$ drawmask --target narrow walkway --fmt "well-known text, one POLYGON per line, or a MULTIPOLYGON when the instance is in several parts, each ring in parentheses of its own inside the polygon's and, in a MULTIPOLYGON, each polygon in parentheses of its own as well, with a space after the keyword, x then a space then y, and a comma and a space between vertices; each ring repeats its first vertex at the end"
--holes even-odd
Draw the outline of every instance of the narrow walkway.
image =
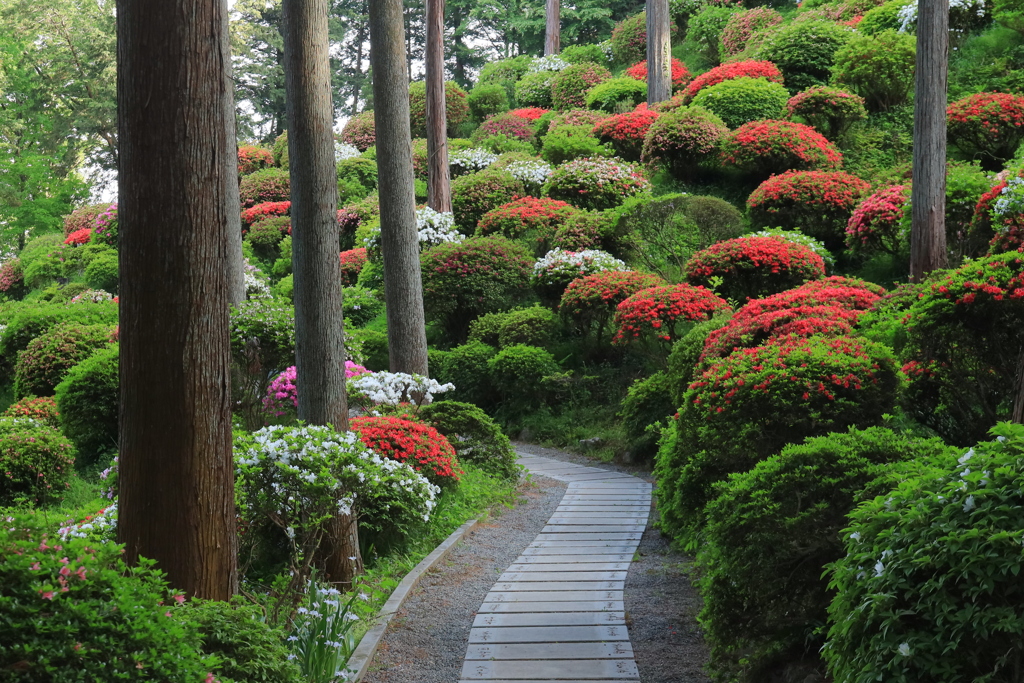
POLYGON ((502 575, 486 597, 474 620, 460 682, 510 683, 636 681, 640 679, 626 627, 623 592, 627 571, 645 529, 651 505, 651 485, 629 475, 525 454, 518 460, 532 473, 569 483, 565 496, 543 530, 502 575))

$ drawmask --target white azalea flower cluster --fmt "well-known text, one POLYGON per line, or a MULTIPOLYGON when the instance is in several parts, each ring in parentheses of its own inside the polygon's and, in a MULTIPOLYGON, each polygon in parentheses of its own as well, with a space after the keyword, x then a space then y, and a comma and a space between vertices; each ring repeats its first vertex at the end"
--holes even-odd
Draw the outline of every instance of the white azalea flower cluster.
POLYGON ((480 148, 469 148, 471 149, 456 150, 449 153, 449 163, 453 177, 475 171, 481 170, 489 166, 498 160, 498 156, 486 149, 480 148))
POLYGON ((358 148, 353 145, 341 142, 336 140, 334 144, 335 163, 340 163, 340 162, 351 158, 358 157, 362 155, 358 148))
POLYGON ((101 289, 87 289, 69 300, 68 305, 85 302, 100 303, 114 300, 114 295, 101 289))
POLYGON ((117 502, 115 501, 98 512, 79 522, 68 523, 58 529, 58 534, 63 541, 72 538, 89 538, 101 542, 114 541, 118 517, 117 502))
POLYGON ((1006 187, 1001 190, 1001 195, 994 203, 991 209, 991 214, 994 220, 993 222, 996 229, 1004 231, 1008 229, 1005 219, 1016 218, 1024 214, 1024 178, 1018 177, 1008 179, 1006 187))
POLYGON ((612 45, 610 39, 602 42, 598 44, 605 56, 607 61, 612 62, 614 61, 614 53, 612 45))
POLYGON ((543 57, 533 60, 527 69, 527 73, 534 73, 548 71, 560 71, 566 69, 571 64, 557 55, 548 55, 543 57))
POLYGON ((624 262, 601 250, 582 250, 577 252, 555 249, 550 251, 534 264, 533 278, 535 283, 543 285, 563 285, 577 278, 608 270, 621 271, 626 271, 630 270, 624 262))
POLYGON ((266 275, 256 266, 252 264, 246 258, 244 266, 244 278, 246 290, 246 295, 248 299, 267 299, 271 298, 271 292, 269 282, 266 275))
POLYGON ((436 380, 415 374, 382 372, 363 374, 348 380, 347 385, 352 401, 362 403, 368 410, 377 405, 397 405, 404 402, 414 402, 418 405, 431 402, 435 394, 447 392, 455 388, 452 383, 441 384, 436 380))
MULTIPOLYGON (((972 14, 978 18, 985 17, 986 9, 984 0, 949 0, 948 7, 950 18, 950 29, 954 31, 963 31, 954 27, 958 22, 954 20, 958 15, 969 21, 972 14)), ((897 14, 897 18, 900 23, 899 32, 905 33, 912 29, 918 20, 918 0, 912 0, 908 4, 901 8, 897 14)))
MULTIPOLYGON (((421 251, 435 245, 448 242, 461 242, 466 238, 454 226, 454 214, 449 212, 438 212, 428 206, 416 210, 416 215, 419 244, 421 251)), ((370 235, 363 239, 363 245, 371 254, 371 258, 379 254, 381 242, 379 224, 371 228, 370 235)))
POLYGON ((530 187, 539 189, 546 182, 553 171, 553 167, 545 162, 540 160, 530 161, 523 160, 509 163, 506 169, 513 177, 530 187))

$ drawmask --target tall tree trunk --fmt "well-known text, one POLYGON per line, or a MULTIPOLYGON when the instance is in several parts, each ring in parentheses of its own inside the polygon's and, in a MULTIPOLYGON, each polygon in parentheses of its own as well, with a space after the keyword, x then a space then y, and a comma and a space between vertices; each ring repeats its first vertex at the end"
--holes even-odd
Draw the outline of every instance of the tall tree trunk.
POLYGON ((361 98, 362 88, 364 80, 363 68, 364 46, 366 39, 366 24, 365 17, 367 10, 365 0, 361 5, 359 26, 357 34, 356 61, 356 65, 355 70, 359 75, 354 78, 353 91, 353 100, 351 114, 354 116, 359 113, 359 109, 358 105, 361 98))
POLYGON ((546 0, 546 5, 545 9, 546 15, 545 45, 544 52, 545 56, 560 54, 560 0, 546 0))
MULTIPOLYGON (((288 128, 296 341, 296 369, 299 418, 311 424, 330 425, 343 432, 349 426, 345 387, 345 359, 338 229, 336 215, 337 195, 326 0, 283 0, 284 61, 288 128)), ((357 568, 349 557, 358 558, 358 544, 352 549, 351 534, 340 534, 337 530, 356 526, 343 517, 335 522, 324 560, 324 569, 331 582, 350 583, 357 568)))
POLYGON ((946 120, 948 52, 948 0, 920 0, 917 35, 912 200, 912 215, 910 276, 912 282, 921 282, 930 271, 946 267, 945 216, 946 158, 946 120))
POLYGON ((229 258, 231 219, 227 207, 238 195, 228 151, 233 143, 225 102, 231 95, 225 69, 231 58, 224 35, 226 4, 221 0, 118 0, 117 5, 121 314, 120 371, 121 375, 119 541, 126 544, 126 560, 133 564, 141 557, 154 558, 172 585, 189 595, 226 601, 237 589, 235 513, 233 483, 228 297, 229 283, 225 260, 229 258))
MULTIPOLYGON (((246 299, 246 290, 244 274, 244 257, 242 252, 241 211, 239 192, 238 159, 237 137, 235 121, 234 84, 231 59, 225 62, 225 75, 228 85, 225 95, 225 122, 228 127, 227 136, 227 179, 229 184, 226 209, 228 216, 228 229, 229 249, 228 253, 229 285, 229 303, 238 304, 246 299)), ((222 36, 224 53, 230 55, 230 41, 228 11, 223 14, 222 36)))
POLYGON ((647 100, 648 106, 670 99, 672 90, 671 73, 670 17, 668 0, 646 0, 647 64, 647 100))
POLYGON ((381 202, 381 247, 383 256, 389 351, 389 366, 392 371, 427 375, 427 353, 415 205, 414 177, 412 159, 408 86, 404 51, 405 41, 401 0, 370 0, 369 7, 379 195, 387 200, 381 202))
POLYGON ((437 212, 451 212, 451 196, 446 127, 446 98, 444 76, 444 0, 426 0, 426 119, 428 154, 428 205, 437 212))

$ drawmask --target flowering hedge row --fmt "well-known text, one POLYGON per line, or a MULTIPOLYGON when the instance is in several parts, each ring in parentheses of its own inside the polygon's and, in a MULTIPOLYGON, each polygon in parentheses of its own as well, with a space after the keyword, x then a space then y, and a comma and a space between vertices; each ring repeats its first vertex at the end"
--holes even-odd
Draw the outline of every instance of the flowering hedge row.
POLYGON ((599 342, 604 339, 604 333, 619 304, 630 296, 642 290, 665 284, 663 279, 652 274, 628 271, 605 271, 574 280, 568 286, 562 296, 559 308, 560 315, 574 326, 580 332, 586 334, 593 333, 599 342))
POLYGON ((251 225, 265 218, 289 215, 290 211, 291 201, 272 201, 270 202, 264 202, 242 210, 241 214, 241 218, 243 225, 251 225))

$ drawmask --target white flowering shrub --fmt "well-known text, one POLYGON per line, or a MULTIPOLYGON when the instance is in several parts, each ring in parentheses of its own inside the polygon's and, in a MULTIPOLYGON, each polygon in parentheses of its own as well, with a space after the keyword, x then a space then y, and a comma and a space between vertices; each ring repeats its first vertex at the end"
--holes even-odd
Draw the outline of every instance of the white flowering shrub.
MULTIPOLYGON (((419 244, 421 251, 436 245, 449 242, 462 242, 466 237, 456 229, 454 223, 454 215, 450 212, 438 212, 428 206, 416 210, 416 216, 419 244)), ((364 247, 368 250, 371 260, 380 260, 380 228, 379 224, 371 228, 369 236, 364 239, 364 247)))
POLYGON ((456 150, 449 153, 449 163, 452 177, 455 177, 486 168, 498 160, 498 155, 482 148, 469 148, 471 149, 456 150))
POLYGON ((549 164, 540 160, 523 161, 513 161, 506 166, 506 170, 517 180, 523 183, 531 196, 538 196, 542 187, 547 181, 553 171, 553 167, 549 164))
POLYGON ((527 69, 527 73, 549 72, 547 71, 555 72, 564 70, 571 64, 557 55, 548 55, 543 57, 533 60, 527 69))
POLYGON ((1005 222, 1009 219, 1018 220, 1024 213, 1024 178, 1018 177, 1013 177, 1008 180, 999 197, 992 205, 991 212, 993 223, 997 230, 1007 231, 1010 225, 1005 222))
POLYGON ((356 146, 342 142, 335 139, 334 147, 335 155, 335 163, 339 163, 345 160, 356 157, 362 156, 362 154, 356 146))
POLYGON ((778 237, 790 242, 806 246, 823 259, 828 273, 833 272, 835 265, 835 260, 831 252, 825 247, 824 243, 797 230, 788 230, 781 228, 767 228, 748 235, 754 237, 778 237))
POLYGON ((568 284, 571 280, 607 270, 620 271, 626 271, 630 270, 624 262, 601 250, 564 251, 560 249, 555 249, 550 251, 534 264, 533 280, 537 284, 548 285, 564 283, 568 284))
POLYGON ((246 259, 244 265, 244 279, 247 299, 268 299, 272 296, 268 277, 256 266, 252 264, 246 259))
MULTIPOLYGON (((962 34, 977 24, 986 20, 988 11, 984 0, 949 0, 949 31, 962 34)), ((918 0, 912 0, 898 11, 897 18, 900 23, 899 32, 904 33, 916 30, 916 24, 918 17, 918 0)))
POLYGON ((114 300, 114 295, 102 289, 87 289, 69 300, 67 304, 86 303, 102 303, 114 300))
POLYGON ((88 539, 93 542, 100 543, 113 542, 115 538, 118 516, 116 499, 114 501, 97 512, 78 521, 68 520, 57 531, 62 540, 70 538, 77 538, 88 539))
POLYGON ((418 406, 432 401, 435 395, 453 390, 455 386, 451 383, 441 384, 436 380, 416 374, 396 373, 383 371, 364 374, 347 379, 347 386, 350 402, 359 406, 368 412, 372 412, 374 407, 379 405, 396 406, 401 403, 414 403, 418 406))

